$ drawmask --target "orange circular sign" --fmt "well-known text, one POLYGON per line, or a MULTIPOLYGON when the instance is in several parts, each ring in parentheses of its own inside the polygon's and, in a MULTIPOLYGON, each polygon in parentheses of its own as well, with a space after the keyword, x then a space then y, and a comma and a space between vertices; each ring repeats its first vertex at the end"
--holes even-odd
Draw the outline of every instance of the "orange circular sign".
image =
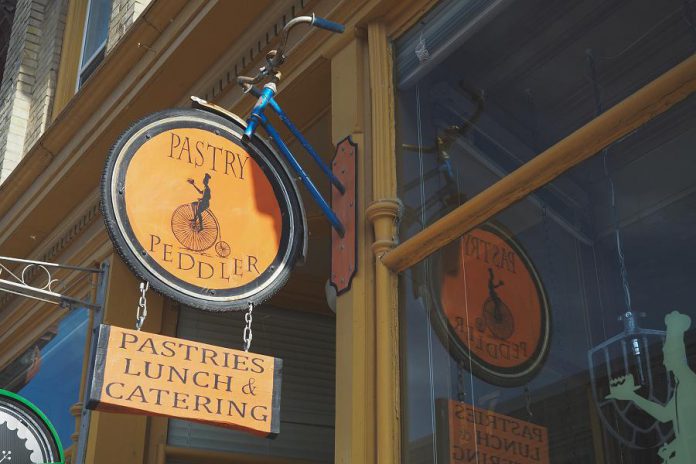
POLYGON ((284 167, 272 150, 257 138, 248 144, 240 142, 244 124, 240 121, 231 121, 205 111, 179 109, 165 111, 148 117, 137 123, 122 136, 113 148, 109 157, 102 189, 103 197, 102 205, 108 229, 117 248, 127 262, 140 277, 150 281, 157 290, 184 303, 204 309, 222 310, 241 309, 250 302, 259 303, 272 295, 285 282, 302 246, 305 227, 298 194, 284 167))
POLYGON ((491 383, 509 386, 525 383, 541 366, 549 347, 550 325, 550 313, 547 299, 539 276, 523 249, 501 228, 493 224, 485 224, 464 235, 453 246, 456 251, 445 252, 440 260, 439 275, 435 280, 439 283, 439 310, 438 319, 448 336, 453 353, 471 363, 475 373, 491 383))

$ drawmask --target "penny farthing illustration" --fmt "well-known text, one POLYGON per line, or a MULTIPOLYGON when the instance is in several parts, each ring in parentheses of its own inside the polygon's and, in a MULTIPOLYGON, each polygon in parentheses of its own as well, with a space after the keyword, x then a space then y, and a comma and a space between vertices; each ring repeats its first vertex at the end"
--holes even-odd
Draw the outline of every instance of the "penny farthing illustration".
POLYGON ((187 179, 188 183, 192 185, 202 196, 198 201, 178 206, 172 214, 171 223, 172 232, 181 245, 189 250, 201 253, 213 247, 217 255, 222 258, 229 256, 231 250, 228 243, 220 239, 221 234, 219 222, 209 207, 211 196, 211 190, 209 184, 211 177, 208 173, 204 175, 203 182, 203 188, 198 188, 194 179, 187 179))
POLYGON ((496 284, 493 269, 488 267, 489 279, 488 286, 489 296, 484 303, 482 310, 483 318, 477 318, 476 324, 479 331, 484 331, 487 327, 496 338, 503 340, 510 338, 513 335, 515 327, 514 318, 508 306, 502 300, 495 289, 505 284, 501 279, 496 284))

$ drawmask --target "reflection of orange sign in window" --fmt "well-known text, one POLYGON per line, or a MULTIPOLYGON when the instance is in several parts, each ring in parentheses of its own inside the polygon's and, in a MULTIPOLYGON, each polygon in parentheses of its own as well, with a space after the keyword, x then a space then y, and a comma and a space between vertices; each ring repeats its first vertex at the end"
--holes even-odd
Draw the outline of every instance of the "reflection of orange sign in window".
POLYGON ((493 383, 506 385, 523 383, 539 368, 548 348, 549 328, 549 309, 539 277, 528 258, 518 244, 500 227, 493 225, 484 225, 464 235, 442 261, 442 271, 439 278, 441 285, 440 290, 441 320, 454 344, 454 353, 470 358, 477 374, 493 383))
POLYGON ((547 428, 509 416, 478 408, 466 403, 449 400, 438 400, 441 408, 445 409, 447 432, 442 439, 448 440, 448 445, 444 451, 448 453, 450 463, 476 463, 549 464, 548 435, 547 428))

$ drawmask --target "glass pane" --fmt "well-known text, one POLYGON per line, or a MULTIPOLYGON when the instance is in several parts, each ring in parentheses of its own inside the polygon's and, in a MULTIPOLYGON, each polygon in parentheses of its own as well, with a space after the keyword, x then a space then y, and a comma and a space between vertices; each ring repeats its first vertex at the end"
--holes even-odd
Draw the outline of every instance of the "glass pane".
POLYGON ((98 50, 104 46, 108 37, 109 23, 112 8, 111 4, 111 0, 91 0, 88 9, 88 16, 86 24, 85 35, 81 67, 82 68, 90 61, 98 50))
POLYGON ((87 79, 88 79, 104 58, 105 51, 105 47, 102 47, 89 63, 80 72, 78 84, 78 88, 82 86, 87 79))
POLYGON ((696 310, 690 290, 696 278, 696 163, 691 152, 696 140, 696 96, 685 101, 559 179, 559 185, 574 185, 585 194, 581 203, 566 201, 561 210, 534 193, 402 275, 400 282, 404 415, 404 453, 410 462, 486 462, 557 463, 611 463, 696 462, 696 422, 696 310), (582 231, 564 217, 583 217, 592 227, 582 231))
MULTIPOLYGON (((691 302, 690 287, 696 279, 696 160, 691 153, 696 142, 696 97, 691 97, 602 152, 402 274, 399 294, 402 337, 403 456, 407 463, 691 463, 696 462, 696 310, 691 302)), ((424 61, 397 58, 408 86, 399 89, 399 184, 408 212, 402 224, 402 240, 429 224, 691 54, 695 44, 690 2, 581 2, 555 7, 552 2, 517 0, 471 29, 461 41, 449 32, 454 49, 444 58, 433 45, 424 61), (461 90, 463 80, 486 90, 479 113, 476 104, 479 93, 461 90), (444 97, 434 89, 450 86, 444 97)), ((444 20, 427 16, 420 28, 426 38, 418 53, 428 48, 429 21, 444 20)), ((403 39, 418 45, 418 29, 403 39)))
MULTIPOLYGON (((504 2, 467 0, 443 2, 397 42, 396 47, 399 194, 408 209, 402 236, 407 237, 442 215, 444 209, 449 209, 481 191, 588 122, 597 114, 614 105, 692 54, 696 45, 692 2, 680 0, 651 1, 641 0, 631 2, 595 0, 560 4, 549 0, 519 0, 504 2), (425 203, 425 211, 418 210, 425 203)), ((556 201, 555 195, 543 194, 549 203, 556 201)))
POLYGON ((41 337, 22 355, 0 372, 0 388, 15 392, 27 398, 45 413, 56 429, 64 447, 69 447, 72 442, 70 437, 75 431, 75 417, 68 411, 79 400, 79 393, 89 314, 88 309, 77 309, 72 311, 41 337))

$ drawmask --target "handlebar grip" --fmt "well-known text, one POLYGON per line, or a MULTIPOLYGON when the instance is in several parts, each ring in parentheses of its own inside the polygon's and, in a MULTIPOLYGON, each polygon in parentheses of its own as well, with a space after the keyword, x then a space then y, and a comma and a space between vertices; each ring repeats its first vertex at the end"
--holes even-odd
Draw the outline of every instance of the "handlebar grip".
POLYGON ((345 30, 345 26, 341 24, 319 17, 314 15, 312 25, 323 29, 338 33, 343 33, 345 30))

